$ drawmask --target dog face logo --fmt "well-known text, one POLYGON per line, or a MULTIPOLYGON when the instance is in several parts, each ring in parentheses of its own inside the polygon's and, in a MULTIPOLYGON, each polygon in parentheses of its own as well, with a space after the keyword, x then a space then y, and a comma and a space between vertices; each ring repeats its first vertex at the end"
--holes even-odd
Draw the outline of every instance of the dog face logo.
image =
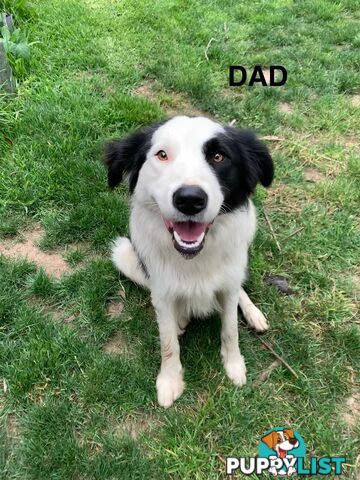
POLYGON ((283 467, 277 468, 273 465, 268 471, 274 476, 292 476, 297 470, 292 466, 286 467, 286 463, 290 465, 300 457, 305 457, 305 444, 299 433, 287 427, 278 427, 270 430, 262 437, 259 447, 259 456, 267 458, 275 463, 277 458, 283 467))
POLYGON ((252 479, 254 474, 258 475, 265 474, 267 479, 269 473, 274 477, 291 477, 294 475, 304 478, 315 478, 314 475, 321 475, 321 479, 325 475, 341 475, 343 472, 343 466, 347 460, 345 456, 319 457, 311 457, 306 460, 306 446, 304 440, 298 432, 284 426, 272 428, 263 435, 259 444, 258 456, 246 457, 226 457, 226 474, 231 476, 237 471, 247 476, 250 475, 252 479))
POLYGON ((262 436, 262 440, 268 447, 276 452, 278 457, 282 458, 286 457, 288 452, 299 446, 299 441, 295 438, 293 430, 289 429, 283 429, 285 430, 273 431, 263 437, 262 436))

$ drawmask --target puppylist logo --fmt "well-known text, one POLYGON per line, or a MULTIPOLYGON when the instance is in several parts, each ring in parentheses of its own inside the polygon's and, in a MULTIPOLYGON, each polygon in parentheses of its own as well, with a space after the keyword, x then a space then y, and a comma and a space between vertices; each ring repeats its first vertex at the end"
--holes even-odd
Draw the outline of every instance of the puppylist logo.
POLYGON ((280 476, 307 475, 307 476, 320 475, 328 475, 332 474, 339 475, 342 473, 342 467, 345 462, 345 457, 311 457, 305 460, 306 452, 305 442, 299 433, 287 427, 277 427, 266 432, 261 439, 259 446, 259 457, 242 457, 238 458, 230 457, 226 458, 226 471, 227 475, 232 475, 237 472, 241 473, 245 475, 269 473, 275 477, 280 476))

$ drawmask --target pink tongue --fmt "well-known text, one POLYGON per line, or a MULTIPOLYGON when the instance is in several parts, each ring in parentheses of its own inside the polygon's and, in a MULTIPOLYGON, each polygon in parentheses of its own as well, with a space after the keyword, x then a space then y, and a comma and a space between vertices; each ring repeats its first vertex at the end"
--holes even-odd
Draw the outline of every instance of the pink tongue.
POLYGON ((284 458, 285 457, 287 452, 285 452, 287 451, 282 449, 280 448, 279 447, 280 458, 284 458))
POLYGON ((176 231, 183 241, 191 242, 195 242, 198 238, 206 229, 208 225, 207 223, 200 223, 188 221, 186 222, 172 223, 172 228, 176 231))

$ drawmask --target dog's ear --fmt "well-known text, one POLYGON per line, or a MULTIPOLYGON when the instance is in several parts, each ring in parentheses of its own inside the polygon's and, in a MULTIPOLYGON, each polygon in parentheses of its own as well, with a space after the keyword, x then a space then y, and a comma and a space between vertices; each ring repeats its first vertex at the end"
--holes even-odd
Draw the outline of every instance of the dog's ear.
POLYGON ((274 448, 277 442, 277 436, 276 432, 272 432, 264 436, 260 439, 271 449, 275 449, 274 448))
POLYGON ((124 139, 108 141, 105 146, 104 162, 108 169, 108 184, 110 188, 116 187, 122 180, 124 175, 129 175, 129 190, 132 193, 137 183, 139 172, 146 159, 146 154, 150 146, 152 134, 159 124, 134 132, 124 139))
POLYGON ((240 155, 246 157, 241 159, 246 163, 249 190, 252 191, 255 189, 257 183, 260 182, 264 187, 268 187, 272 182, 274 175, 274 167, 272 159, 267 147, 263 142, 259 140, 253 131, 249 130, 241 130, 231 127, 225 127, 226 133, 240 148, 240 155))
POLYGON ((129 171, 131 164, 131 158, 125 158, 123 154, 123 141, 119 140, 114 140, 106 142, 104 152, 104 163, 107 167, 108 171, 108 186, 112 188, 116 187, 122 180, 124 173, 129 171))

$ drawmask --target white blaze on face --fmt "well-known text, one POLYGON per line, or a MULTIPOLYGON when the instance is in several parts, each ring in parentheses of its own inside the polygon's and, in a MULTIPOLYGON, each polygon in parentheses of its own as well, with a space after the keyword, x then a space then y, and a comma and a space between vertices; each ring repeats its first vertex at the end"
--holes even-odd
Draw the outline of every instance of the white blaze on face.
POLYGON ((298 445, 298 441, 296 445, 291 444, 289 440, 285 437, 284 432, 280 431, 279 430, 278 434, 281 438, 281 442, 276 445, 276 450, 280 457, 284 458, 288 451, 293 449, 297 447, 298 445))
MULTIPOLYGON (((217 177, 206 161, 203 151, 203 147, 206 142, 220 133, 224 132, 224 127, 206 118, 200 117, 192 118, 184 116, 179 116, 170 120, 156 130, 153 135, 151 145, 145 162, 140 171, 137 188, 135 190, 136 197, 143 202, 156 202, 164 219, 176 221, 184 221, 184 215, 179 213, 173 204, 173 194, 180 187, 186 185, 196 185, 203 189, 208 196, 208 203, 206 207, 201 213, 201 222, 208 223, 212 222, 219 212, 224 198, 217 177), (168 158, 165 162, 155 156, 161 150, 165 151, 168 158)), ((180 240, 184 241, 184 237, 177 231, 180 240)), ((195 241, 201 242, 200 236, 195 241)))

